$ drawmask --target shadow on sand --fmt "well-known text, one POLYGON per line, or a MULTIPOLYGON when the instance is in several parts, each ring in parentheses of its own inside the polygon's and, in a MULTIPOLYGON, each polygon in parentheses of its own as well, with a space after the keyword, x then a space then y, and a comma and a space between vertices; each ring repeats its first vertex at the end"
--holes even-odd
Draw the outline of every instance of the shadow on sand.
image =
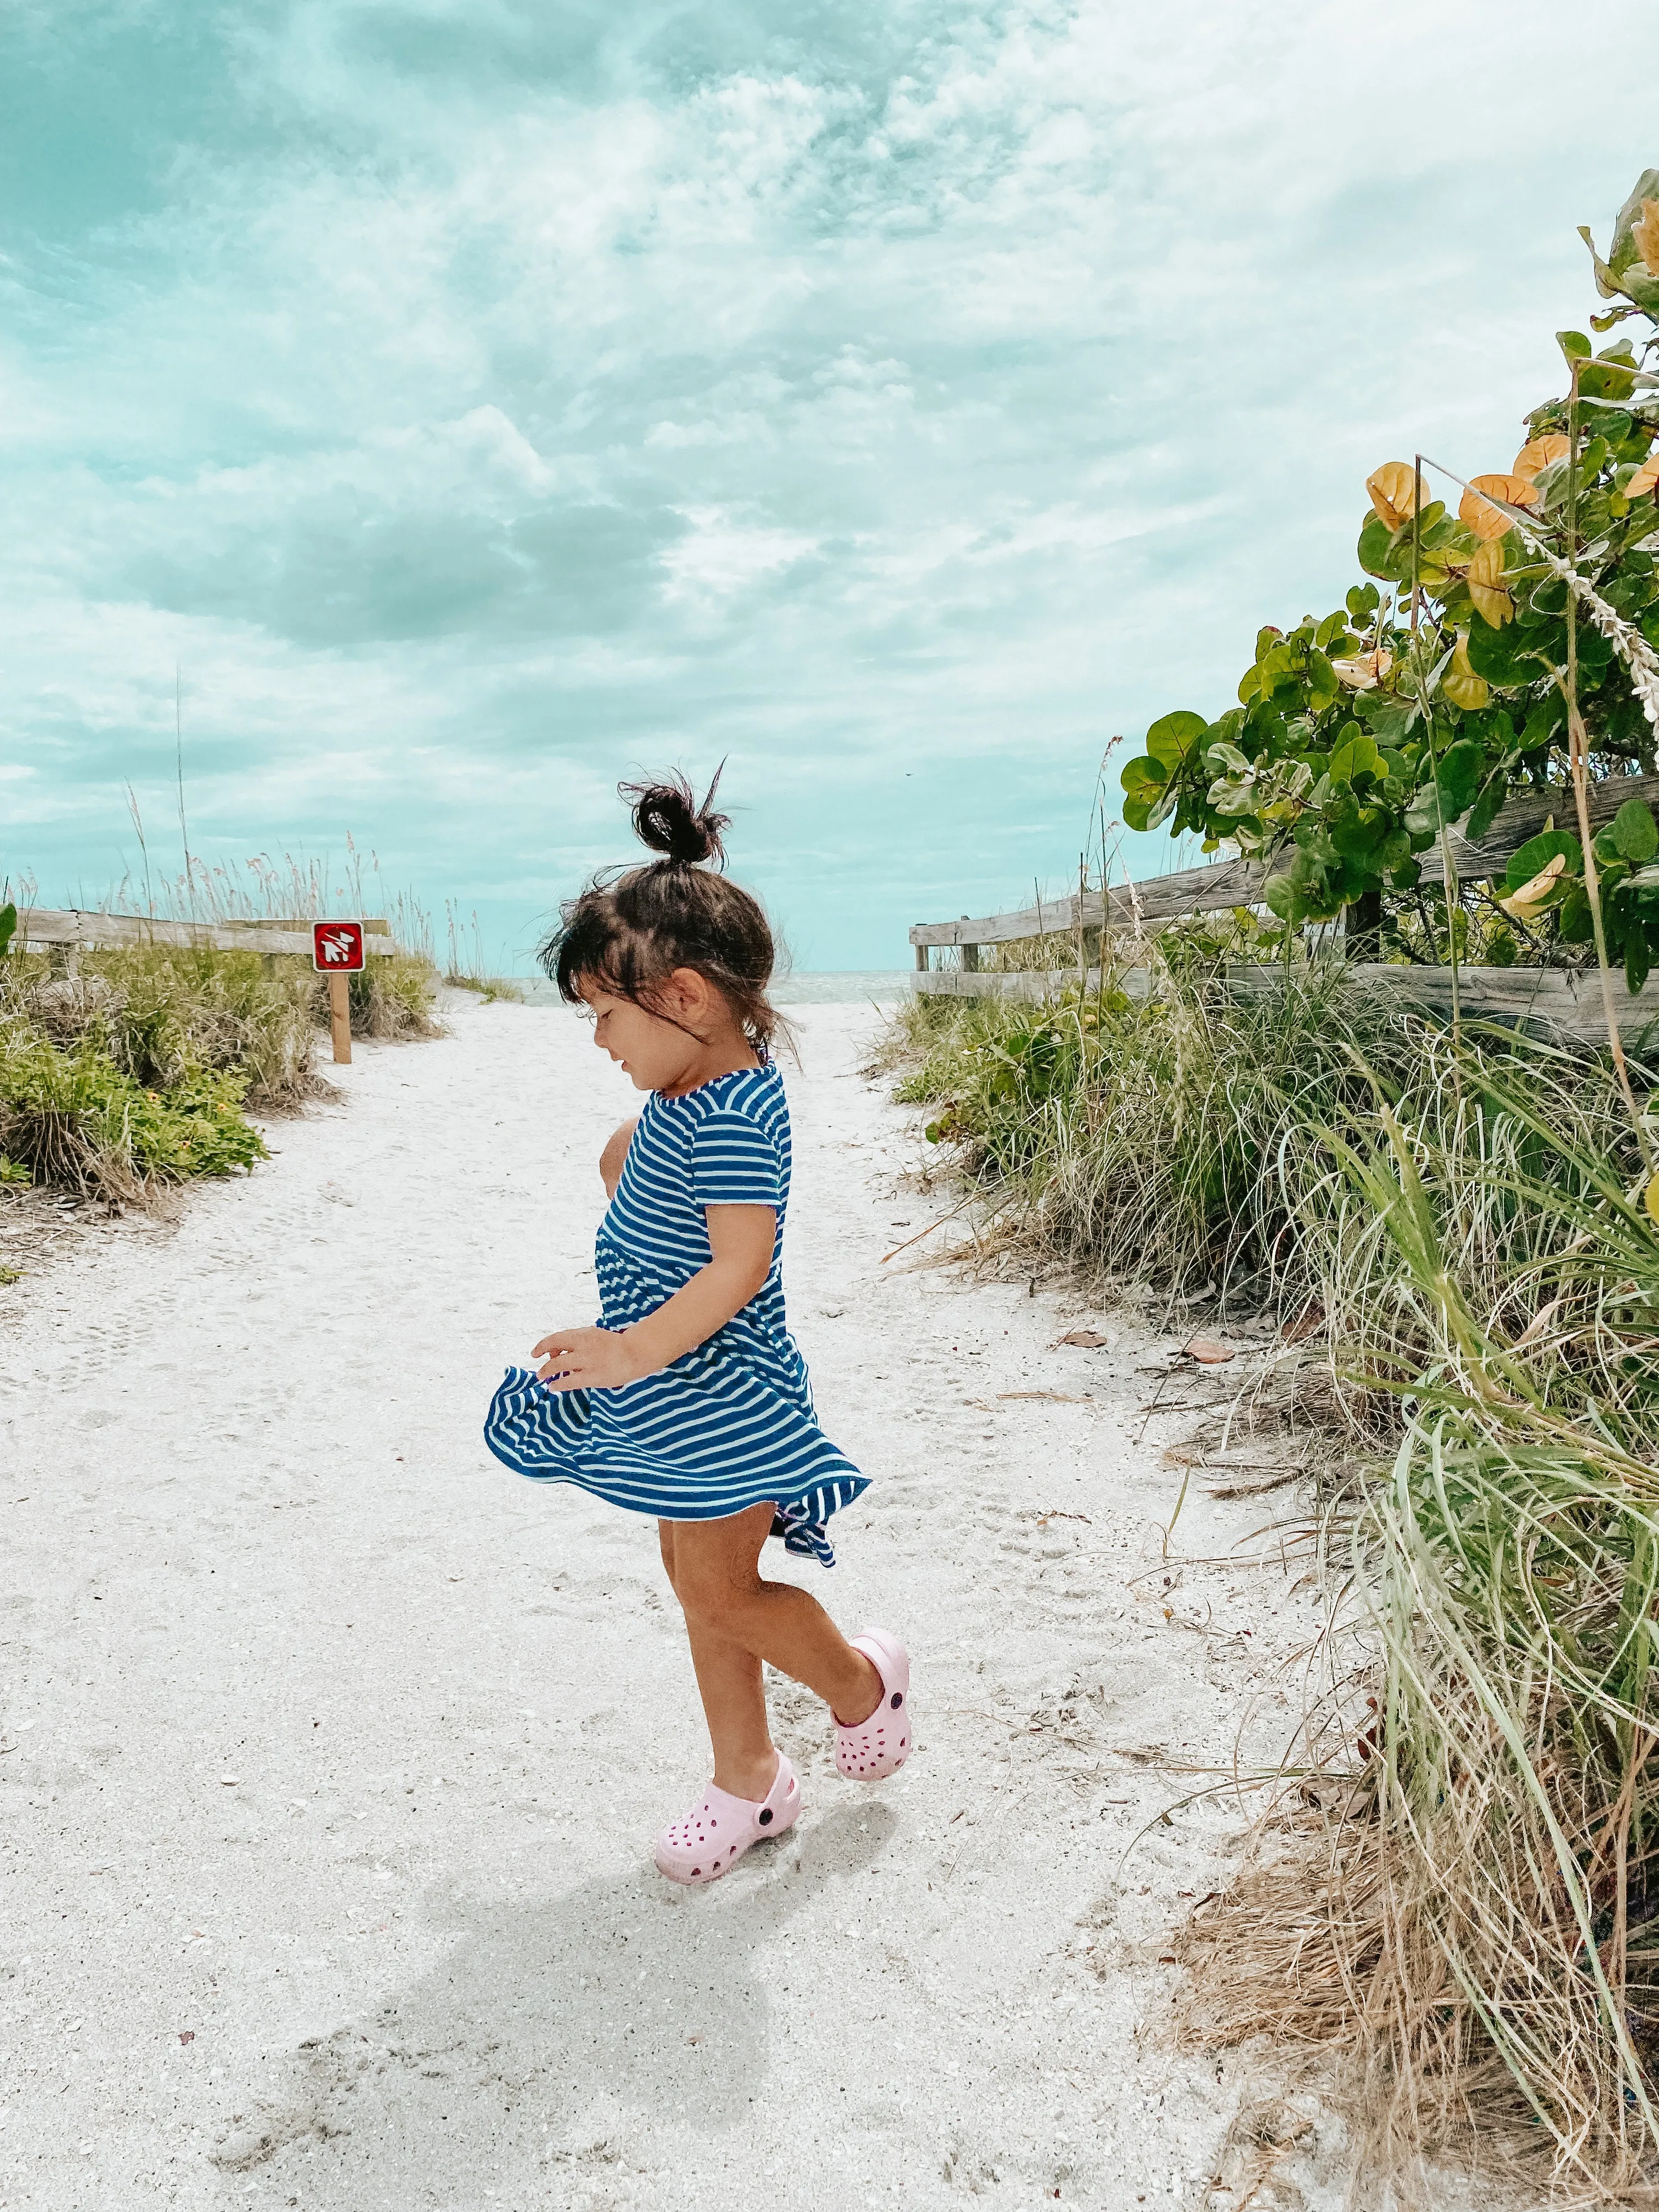
POLYGON ((291 2094, 231 2129, 212 2155, 240 2202, 255 2201, 361 2212, 477 2204, 485 2186, 504 2199, 617 2155, 606 2133, 640 2115, 707 2131, 732 2128, 764 2094, 772 2042, 769 1999, 756 1978, 755 1959, 804 1905, 878 1858, 897 1823, 890 1807, 847 1805, 775 1845, 757 1846, 733 1875, 706 1889, 678 1890, 644 1869, 541 1902, 454 1901, 441 1918, 458 1937, 439 1964, 368 2018, 301 2047, 291 2094))

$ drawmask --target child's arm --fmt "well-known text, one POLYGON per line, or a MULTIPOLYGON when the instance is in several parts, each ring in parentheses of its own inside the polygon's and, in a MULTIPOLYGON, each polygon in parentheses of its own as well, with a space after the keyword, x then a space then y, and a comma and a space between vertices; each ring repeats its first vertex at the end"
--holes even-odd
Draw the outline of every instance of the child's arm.
POLYGON ((770 1273, 778 1218, 775 1209, 757 1203, 709 1206, 704 1209, 713 1258, 654 1313, 621 1332, 588 1327, 552 1331, 534 1346, 533 1357, 545 1360, 538 1376, 555 1390, 616 1388, 659 1370, 713 1335, 757 1295, 770 1273))
POLYGON ((599 1170, 608 1200, 613 1199, 621 1178, 625 1160, 638 1121, 636 1117, 620 1124, 606 1141, 600 1156, 599 1170))

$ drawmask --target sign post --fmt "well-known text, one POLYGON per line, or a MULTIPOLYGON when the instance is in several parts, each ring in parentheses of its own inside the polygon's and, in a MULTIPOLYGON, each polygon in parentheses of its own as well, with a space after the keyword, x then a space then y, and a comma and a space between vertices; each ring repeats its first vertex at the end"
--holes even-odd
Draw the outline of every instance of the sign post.
POLYGON ((335 1064, 350 1064, 351 1059, 348 975, 365 969, 364 927, 360 920, 313 923, 313 968, 329 978, 331 1040, 335 1064))

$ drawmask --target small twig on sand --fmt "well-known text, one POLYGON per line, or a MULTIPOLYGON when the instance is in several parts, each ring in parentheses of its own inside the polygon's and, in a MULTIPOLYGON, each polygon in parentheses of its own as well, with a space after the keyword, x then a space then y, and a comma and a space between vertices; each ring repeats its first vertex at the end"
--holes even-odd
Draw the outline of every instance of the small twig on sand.
POLYGON ((973 1201, 978 1193, 970 1193, 957 1206, 883 1255, 879 1264, 884 1265, 906 1249, 963 1212, 973 1201))

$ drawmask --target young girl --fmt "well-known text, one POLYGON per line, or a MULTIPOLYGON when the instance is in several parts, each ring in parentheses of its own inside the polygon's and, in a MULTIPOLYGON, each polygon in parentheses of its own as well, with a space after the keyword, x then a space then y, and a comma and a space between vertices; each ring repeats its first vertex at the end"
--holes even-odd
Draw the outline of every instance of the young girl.
POLYGON ((724 817, 678 780, 623 788, 641 841, 665 857, 570 901, 540 957, 564 997, 595 1015, 595 1040, 647 1095, 641 1116, 614 1132, 599 1159, 609 1201, 595 1243, 601 1322, 550 1330, 534 1348, 540 1369, 511 1368, 489 1412, 485 1439, 496 1457, 526 1476, 574 1482, 614 1504, 657 1517, 664 1565, 683 1611, 714 1753, 714 1778, 698 1804, 659 1836, 655 1863, 672 1880, 698 1884, 719 1878, 755 1841, 783 1832, 800 1810, 797 1778, 769 1735, 763 1661, 811 1687, 831 1708, 842 1773, 874 1781, 902 1765, 911 1745, 908 1654, 894 1635, 872 1628, 848 1642, 805 1590, 761 1578, 758 1557, 768 1534, 833 1565, 824 1522, 868 1486, 817 1424, 805 1364, 787 1328, 780 1259, 792 1164, 787 1103, 769 1048, 780 1018, 766 997, 775 953, 765 916, 750 896, 701 863, 723 861, 724 817))

